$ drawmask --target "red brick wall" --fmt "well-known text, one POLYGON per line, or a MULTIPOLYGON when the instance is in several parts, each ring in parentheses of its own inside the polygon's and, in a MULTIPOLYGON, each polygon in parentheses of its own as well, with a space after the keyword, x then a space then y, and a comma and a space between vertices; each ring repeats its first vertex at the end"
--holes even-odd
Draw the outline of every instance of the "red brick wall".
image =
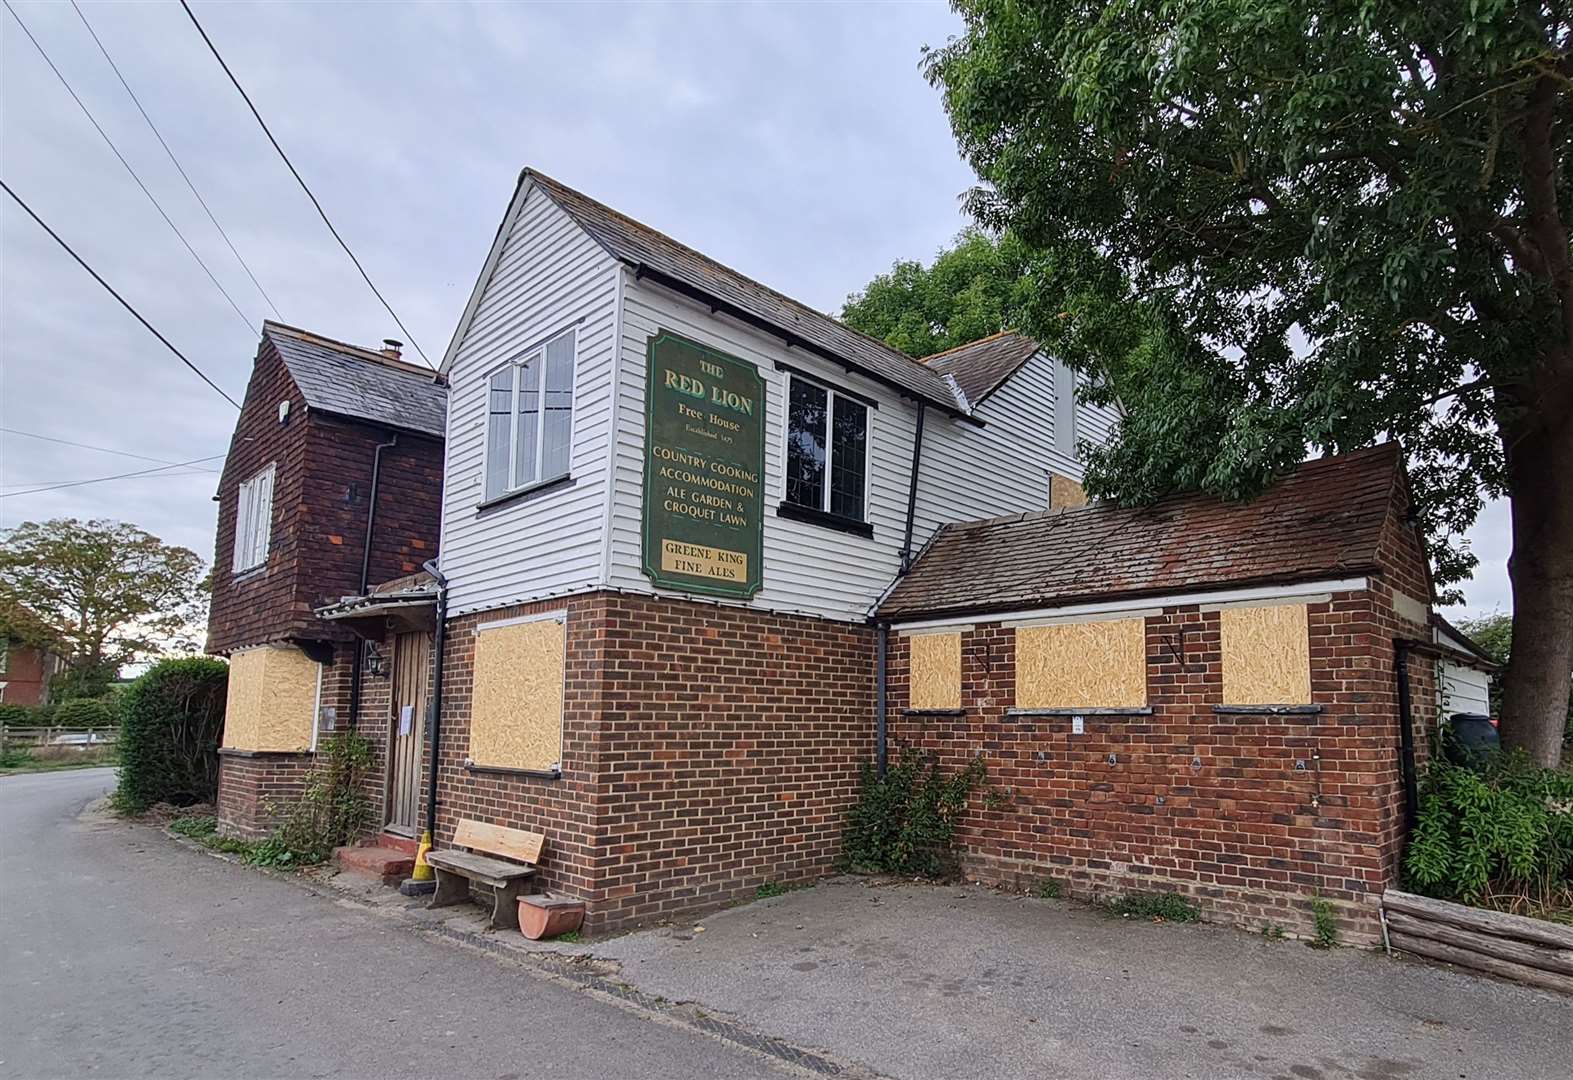
POLYGON ((51 658, 43 651, 30 646, 8 642, 0 637, 0 649, 6 649, 8 654, 4 672, 0 672, 0 682, 6 683, 2 700, 7 704, 37 705, 45 702, 52 672, 45 669, 51 658))
POLYGON ((460 816, 544 832, 543 884, 589 900, 588 928, 603 931, 700 911, 749 896, 765 881, 801 881, 829 870, 837 854, 844 815, 855 794, 858 763, 872 755, 872 634, 866 627, 661 598, 597 593, 460 618, 449 626, 438 808, 440 846, 448 842, 460 816), (475 625, 485 620, 567 609, 566 687, 562 779, 553 780, 466 770, 475 625))

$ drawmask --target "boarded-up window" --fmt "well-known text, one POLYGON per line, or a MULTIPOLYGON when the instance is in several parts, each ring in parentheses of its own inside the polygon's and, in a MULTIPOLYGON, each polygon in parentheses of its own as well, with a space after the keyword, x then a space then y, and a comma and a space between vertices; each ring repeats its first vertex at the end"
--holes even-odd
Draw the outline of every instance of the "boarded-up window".
POLYGON ((565 627, 562 615, 482 627, 477 632, 469 757, 478 766, 539 771, 555 770, 561 763, 564 685, 565 627))
POLYGON ((1079 708, 1135 708, 1147 705, 1144 618, 1130 618, 1017 628, 1016 634, 1016 707, 1027 709, 1079 708))
POLYGON ((319 699, 321 666, 295 647, 269 646, 237 652, 230 660, 223 746, 230 748, 257 751, 303 751, 312 748, 316 712, 319 699))
POLYGON ((909 708, 916 710, 953 710, 961 708, 961 633, 917 633, 909 637, 909 708))
POLYGON ((1311 703, 1307 608, 1304 603, 1266 606, 1227 608, 1220 611, 1223 691, 1224 705, 1286 705, 1311 703))

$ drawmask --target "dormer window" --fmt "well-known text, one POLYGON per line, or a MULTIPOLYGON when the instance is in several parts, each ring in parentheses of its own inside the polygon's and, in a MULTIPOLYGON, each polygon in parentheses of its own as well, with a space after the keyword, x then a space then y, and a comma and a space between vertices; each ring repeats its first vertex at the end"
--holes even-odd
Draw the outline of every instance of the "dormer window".
POLYGON ((267 467, 241 484, 238 493, 233 558, 233 572, 239 574, 263 565, 267 560, 271 535, 272 502, 276 465, 270 463, 267 467))
POLYGON ((576 331, 568 330, 493 373, 489 379, 485 477, 485 499, 489 501, 519 490, 567 477, 570 464, 576 331))

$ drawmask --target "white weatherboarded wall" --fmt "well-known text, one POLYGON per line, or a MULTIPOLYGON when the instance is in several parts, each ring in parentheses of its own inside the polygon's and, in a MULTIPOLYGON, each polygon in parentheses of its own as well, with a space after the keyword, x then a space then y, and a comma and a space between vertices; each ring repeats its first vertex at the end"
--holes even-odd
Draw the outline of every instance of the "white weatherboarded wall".
POLYGON ((914 547, 919 549, 942 523, 1048 509, 1049 471, 1081 482, 1084 473, 1080 460, 1061 451, 1064 421, 1069 416, 1073 432, 1070 441, 1107 442, 1116 419, 1112 410, 1067 400, 1061 391, 1071 386, 1072 372, 1046 354, 1039 352, 975 408, 975 415, 986 423, 982 429, 951 420, 930 409, 926 423, 919 481, 914 547))
POLYGON ((601 579, 603 511, 608 454, 618 266, 594 240, 532 185, 514 208, 504 244, 451 364, 440 565, 450 582, 450 612, 454 615, 593 588, 601 579), (570 485, 478 511, 484 496, 483 472, 488 378, 494 370, 571 326, 577 328, 570 485))

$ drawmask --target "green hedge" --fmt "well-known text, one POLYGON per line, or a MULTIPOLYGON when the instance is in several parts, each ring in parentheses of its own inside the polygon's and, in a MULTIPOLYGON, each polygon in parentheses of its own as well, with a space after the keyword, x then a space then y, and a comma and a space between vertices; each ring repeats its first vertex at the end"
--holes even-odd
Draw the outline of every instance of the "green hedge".
POLYGON ((205 658, 162 660, 134 682, 124 692, 119 746, 121 765, 115 803, 126 812, 141 812, 159 801, 181 806, 213 800, 217 791, 219 742, 222 736, 229 666, 220 660, 205 658))
POLYGON ((119 700, 108 698, 78 698, 61 703, 54 710, 49 726, 76 728, 113 728, 119 725, 119 700))

